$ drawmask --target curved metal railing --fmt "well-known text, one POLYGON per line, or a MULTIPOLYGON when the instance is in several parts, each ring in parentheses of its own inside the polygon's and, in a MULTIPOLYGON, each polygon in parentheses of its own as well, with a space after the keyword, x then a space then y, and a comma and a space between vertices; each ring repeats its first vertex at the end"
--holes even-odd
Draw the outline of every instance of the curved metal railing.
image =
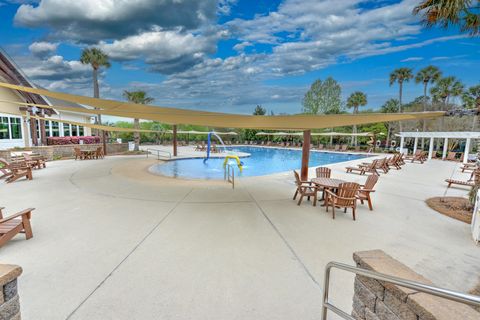
POLYGON ((148 159, 149 155, 155 153, 157 157, 157 160, 169 159, 168 160, 172 159, 172 155, 170 152, 163 150, 148 148, 146 149, 147 153, 146 154, 148 159), (161 155, 162 154, 164 155, 161 155))

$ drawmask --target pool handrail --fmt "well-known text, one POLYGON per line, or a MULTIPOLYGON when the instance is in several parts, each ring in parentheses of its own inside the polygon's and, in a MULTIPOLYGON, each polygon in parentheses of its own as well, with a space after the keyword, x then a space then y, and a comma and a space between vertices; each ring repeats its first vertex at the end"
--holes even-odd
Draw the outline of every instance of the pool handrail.
MULTIPOLYGON (((157 160, 162 160, 161 158, 162 156, 159 154, 162 153, 168 155, 168 159, 172 159, 172 154, 170 152, 163 150, 148 148, 146 149, 147 153, 146 154, 148 159, 149 155, 149 154, 155 152, 157 156, 157 160)), ((165 157, 163 158, 167 158, 167 156, 164 156, 165 157)))

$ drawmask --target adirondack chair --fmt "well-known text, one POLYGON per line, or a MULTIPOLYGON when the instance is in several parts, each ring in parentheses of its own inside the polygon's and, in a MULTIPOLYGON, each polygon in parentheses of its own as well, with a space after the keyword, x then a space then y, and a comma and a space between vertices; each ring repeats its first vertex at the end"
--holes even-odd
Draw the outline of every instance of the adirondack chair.
POLYGON ((34 156, 27 153, 23 153, 23 156, 28 165, 29 165, 33 168, 39 169, 44 168, 46 168, 46 162, 44 158, 39 155, 34 157, 34 156))
POLYGON ((473 170, 477 169, 477 164, 473 163, 468 163, 464 164, 461 168, 461 172, 465 172, 466 170, 469 171, 475 171, 473 170))
POLYGON ((340 151, 345 152, 348 150, 348 145, 347 144, 343 144, 341 147, 340 151))
POLYGON ((33 179, 31 167, 25 162, 9 162, 2 158, 0 158, 0 164, 2 164, 3 173, 6 178, 6 182, 9 183, 13 182, 23 177, 27 178, 29 180, 33 179))
POLYGON ((101 147, 97 147, 96 151, 95 152, 95 158, 98 159, 103 159, 104 157, 103 148, 101 147))
POLYGON ((377 158, 370 163, 361 164, 356 167, 351 167, 353 166, 346 167, 346 172, 349 173, 353 173, 353 171, 357 171, 361 175, 365 174, 367 172, 373 173, 374 174, 379 175, 377 168, 379 160, 377 158))
POLYGON ((332 206, 332 216, 335 220, 335 208, 344 208, 344 212, 346 212, 348 208, 352 209, 353 220, 356 220, 356 205, 357 199, 356 195, 360 185, 357 183, 349 182, 341 183, 336 193, 330 190, 325 190, 325 202, 326 210, 328 213, 328 208, 332 206))
POLYGON ((473 171, 471 176, 469 180, 465 181, 463 180, 447 179, 445 180, 448 184, 447 188, 450 188, 452 184, 465 186, 472 187, 476 186, 476 185, 480 184, 480 169, 477 169, 473 171))
POLYGON ((29 208, 5 218, 2 211, 4 208, 0 206, 0 247, 1 247, 14 237, 17 233, 25 233, 26 238, 27 240, 33 237, 32 229, 30 223, 31 213, 35 208, 29 208))
POLYGON ((318 187, 310 181, 302 181, 300 178, 299 174, 294 170, 295 181, 297 188, 294 195, 293 200, 295 200, 298 194, 299 195, 300 195, 299 201, 298 201, 297 205, 300 205, 304 197, 306 196, 308 201, 310 200, 310 197, 313 197, 313 206, 316 206, 317 201, 318 187))
POLYGON ((452 161, 458 162, 460 160, 456 158, 457 154, 456 152, 448 152, 447 157, 443 160, 452 161))
POLYGON ((74 149, 75 156, 75 160, 79 160, 77 159, 83 160, 84 157, 80 149, 81 148, 76 147, 72 148, 74 149))
POLYGON ((361 204, 364 204, 364 201, 367 201, 370 210, 374 210, 373 209, 370 193, 375 192, 374 187, 377 182, 379 178, 379 176, 375 175, 369 175, 364 185, 361 185, 358 191, 356 197, 360 200, 361 204))
POLYGON ((340 151, 340 145, 336 144, 334 148, 334 151, 340 151))
POLYGON ((327 167, 317 167, 316 170, 316 177, 319 178, 330 178, 331 174, 331 169, 327 167))

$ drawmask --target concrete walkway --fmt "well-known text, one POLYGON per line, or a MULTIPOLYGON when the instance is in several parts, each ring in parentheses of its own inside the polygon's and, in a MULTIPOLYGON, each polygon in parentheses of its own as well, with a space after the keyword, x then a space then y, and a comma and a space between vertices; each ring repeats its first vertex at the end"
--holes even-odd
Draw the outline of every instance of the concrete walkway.
MULTIPOLYGON (((325 263, 333 260, 353 264, 352 253, 358 250, 382 249, 441 286, 466 291, 479 279, 480 250, 471 239, 469 225, 438 214, 424 204, 425 198, 444 195, 446 184, 442 181, 454 172, 456 177, 464 179, 468 174, 459 173, 458 164, 433 160, 426 164, 408 164, 401 170, 380 176, 372 213, 366 206, 360 206, 357 221, 352 221, 351 214, 339 213, 334 221, 321 206, 314 207, 306 201, 299 207, 291 198, 295 188, 290 173, 261 177, 238 179, 235 191, 222 181, 188 181, 165 178, 149 174, 147 168, 158 161, 141 157, 108 157, 104 160, 78 161, 70 160, 47 163, 47 169, 34 172, 34 180, 0 185, 1 204, 11 213, 26 207, 35 207, 32 221, 35 238, 26 241, 20 235, 0 250, 0 262, 21 265, 25 270, 19 281, 23 319, 320 319, 322 279, 325 263)), ((354 277, 344 273, 334 273, 332 299, 343 309, 350 313, 354 277)), ((344 173, 344 164, 332 165, 333 176, 363 183, 366 177, 344 173)), ((447 194, 467 196, 467 189, 452 189, 447 194)))

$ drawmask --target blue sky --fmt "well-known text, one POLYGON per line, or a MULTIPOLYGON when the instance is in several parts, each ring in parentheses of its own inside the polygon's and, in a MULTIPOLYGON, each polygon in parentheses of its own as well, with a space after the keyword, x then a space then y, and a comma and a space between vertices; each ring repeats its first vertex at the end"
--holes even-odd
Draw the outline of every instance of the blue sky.
MULTIPOLYGON (((389 1, 321 0, 248 1, 243 0, 140 0, 135 2, 109 0, 98 6, 99 0, 24 0, 0 0, 0 45, 35 82, 49 89, 88 95, 92 93, 90 68, 77 62, 84 47, 96 46, 108 53, 112 61, 112 67, 101 74, 101 93, 104 98, 121 99, 123 90, 145 89, 154 98, 157 105, 237 113, 251 113, 257 103, 276 113, 297 113, 301 111, 301 100, 312 81, 332 76, 342 85, 342 95, 345 100, 354 91, 364 91, 368 98, 368 108, 377 109, 387 100, 398 95, 398 87, 388 85, 388 74, 397 67, 411 67, 416 71, 430 64, 440 67, 444 75, 454 75, 467 86, 480 84, 480 38, 469 38, 456 30, 424 29, 410 12, 419 0, 389 1)), ((422 87, 412 82, 405 86, 405 102, 422 94, 422 87)))

